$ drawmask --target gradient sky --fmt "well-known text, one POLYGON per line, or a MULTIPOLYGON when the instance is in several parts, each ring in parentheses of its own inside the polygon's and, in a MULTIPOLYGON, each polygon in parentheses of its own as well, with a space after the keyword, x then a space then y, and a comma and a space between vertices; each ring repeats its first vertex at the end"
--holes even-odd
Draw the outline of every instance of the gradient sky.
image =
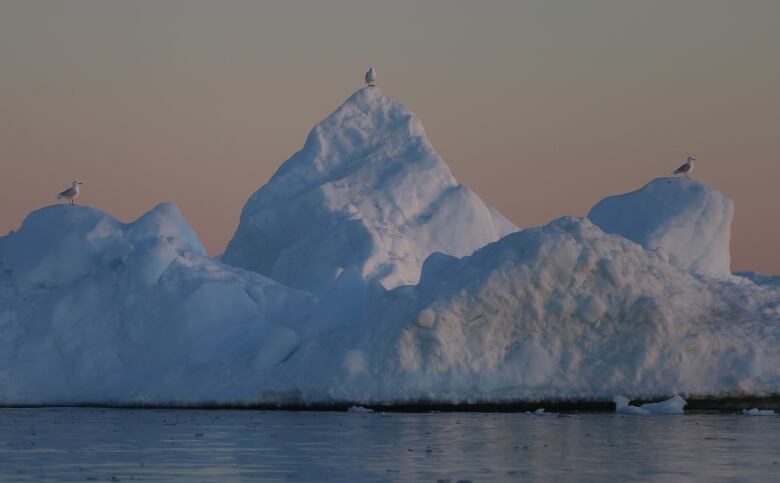
POLYGON ((633 190, 679 166, 689 152, 698 156, 695 176, 734 199, 736 208, 732 239, 732 267, 780 274, 780 0, 530 1, 328 1, 68 0, 0 0, 0 161, 4 188, 0 191, 0 233, 16 228, 28 212, 47 204, 77 176, 85 182, 81 200, 129 222, 161 200, 178 204, 212 254, 220 253, 236 228, 242 205, 304 141, 310 129, 362 85, 362 75, 370 64, 377 68, 381 90, 419 114, 431 141, 462 183, 467 184, 521 227, 535 226, 566 214, 583 215, 603 196, 633 190))

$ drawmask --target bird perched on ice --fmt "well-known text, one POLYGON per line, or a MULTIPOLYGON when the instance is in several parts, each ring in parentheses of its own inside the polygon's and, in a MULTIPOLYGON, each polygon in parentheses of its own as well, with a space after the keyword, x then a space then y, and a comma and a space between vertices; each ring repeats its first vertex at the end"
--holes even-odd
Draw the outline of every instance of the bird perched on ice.
POLYGON ((371 87, 375 86, 376 79, 377 77, 375 69, 373 67, 369 67, 371 68, 366 72, 365 77, 365 84, 371 87))
POLYGON ((690 178, 690 174, 693 170, 695 158, 692 156, 688 156, 686 163, 681 166, 675 170, 674 170, 672 174, 675 175, 682 173, 687 177, 690 178))
POLYGON ((79 194, 80 188, 79 188, 82 182, 77 180, 74 180, 71 187, 65 190, 58 195, 56 199, 65 199, 69 200, 69 205, 75 205, 74 200, 79 194))

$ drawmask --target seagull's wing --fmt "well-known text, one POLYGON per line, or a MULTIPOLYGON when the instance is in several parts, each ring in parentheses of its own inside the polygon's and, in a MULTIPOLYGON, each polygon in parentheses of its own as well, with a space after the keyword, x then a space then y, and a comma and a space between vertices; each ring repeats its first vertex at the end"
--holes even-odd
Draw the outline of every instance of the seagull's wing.
POLYGON ((73 189, 72 187, 67 189, 60 193, 57 197, 58 199, 65 198, 69 198, 75 195, 76 192, 74 188, 73 189))
POLYGON ((686 163, 676 169, 673 173, 674 174, 685 173, 689 170, 690 166, 688 163, 686 163))

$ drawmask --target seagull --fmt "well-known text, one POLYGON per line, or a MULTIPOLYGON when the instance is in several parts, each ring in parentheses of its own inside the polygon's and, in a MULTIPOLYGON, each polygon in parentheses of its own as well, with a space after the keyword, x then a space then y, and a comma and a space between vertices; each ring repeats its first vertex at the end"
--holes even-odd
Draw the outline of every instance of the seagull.
POLYGON ((675 170, 674 170, 672 174, 675 175, 682 173, 687 177, 690 178, 689 174, 691 173, 694 167, 694 163, 695 159, 693 156, 688 156, 686 162, 681 166, 675 170))
POLYGON ((57 197, 57 199, 65 199, 69 200, 69 205, 75 205, 74 200, 79 194, 79 186, 83 183, 75 179, 72 183, 72 187, 69 188, 60 193, 57 197))
POLYGON ((375 86, 375 82, 377 78, 376 72, 374 68, 370 66, 370 69, 366 72, 365 77, 365 84, 371 87, 375 86))

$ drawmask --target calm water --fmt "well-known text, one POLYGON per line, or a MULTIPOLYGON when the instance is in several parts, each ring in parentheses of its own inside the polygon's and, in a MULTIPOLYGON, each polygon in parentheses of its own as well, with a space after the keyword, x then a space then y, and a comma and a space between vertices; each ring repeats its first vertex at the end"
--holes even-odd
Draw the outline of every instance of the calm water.
POLYGON ((649 481, 776 480, 780 478, 780 416, 752 417, 714 413, 679 416, 625 416, 613 414, 571 414, 536 416, 527 414, 443 413, 349 413, 325 412, 76 409, 0 409, 0 480, 5 481, 321 481, 495 481, 644 480, 649 481))

